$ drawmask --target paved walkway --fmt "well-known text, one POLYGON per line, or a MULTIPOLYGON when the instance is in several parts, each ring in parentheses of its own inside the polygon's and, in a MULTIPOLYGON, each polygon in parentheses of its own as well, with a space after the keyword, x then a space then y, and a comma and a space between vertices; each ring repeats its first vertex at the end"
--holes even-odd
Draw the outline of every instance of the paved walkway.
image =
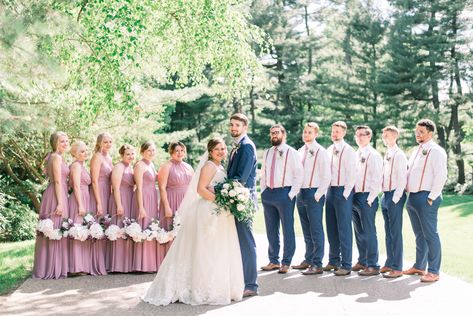
MULTIPOLYGON (((140 301, 139 297, 155 277, 151 274, 117 274, 100 277, 83 276, 61 280, 37 280, 29 279, 19 288, 2 302, 0 309, 0 315, 71 315, 75 314, 90 315, 204 315, 273 315, 330 315, 381 315, 385 316, 398 315, 472 315, 473 285, 442 273, 440 282, 432 284, 420 283, 417 276, 406 276, 393 280, 384 279, 380 276, 370 277, 360 277, 355 274, 345 277, 337 277, 330 273, 314 276, 303 276, 297 271, 293 270, 284 276, 274 272, 259 273, 260 295, 228 306, 190 306, 182 304, 174 304, 164 307, 157 307, 140 301)), ((257 241, 259 254, 258 261, 259 266, 267 263, 266 250, 267 244, 265 236, 257 235, 257 241)), ((298 247, 294 260, 297 264, 302 258, 303 250, 303 240, 298 238, 297 243, 298 247)))

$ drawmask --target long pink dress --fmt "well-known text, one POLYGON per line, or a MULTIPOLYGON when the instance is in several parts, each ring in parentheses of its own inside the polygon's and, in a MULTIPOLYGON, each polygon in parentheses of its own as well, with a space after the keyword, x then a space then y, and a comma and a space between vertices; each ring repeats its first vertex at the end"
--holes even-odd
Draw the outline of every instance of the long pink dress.
MULTIPOLYGON (((120 228, 123 227, 123 218, 125 217, 132 218, 132 203, 134 187, 134 180, 132 167, 128 164, 122 162, 118 162, 124 165, 124 169, 120 186, 120 197, 124 212, 124 216, 120 217, 116 215, 117 209, 113 193, 110 197, 109 204, 109 213, 112 217, 112 224, 118 225, 120 228)), ((107 253, 109 258, 106 262, 110 262, 109 272, 120 272, 124 273, 132 271, 133 247, 133 241, 130 239, 124 240, 119 238, 118 240, 110 242, 110 249, 107 253)))
MULTIPOLYGON (((142 162, 146 164, 146 169, 143 175, 142 188, 143 194, 143 206, 147 213, 147 217, 137 221, 141 226, 143 231, 148 227, 152 220, 158 218, 158 194, 155 183, 156 183, 156 172, 153 164, 149 161, 143 159, 142 162)), ((133 265, 133 271, 146 272, 156 272, 159 266, 158 265, 164 257, 164 247, 160 245, 156 240, 134 243, 133 265)), ((134 218, 137 219, 139 215, 139 210, 136 193, 136 191, 134 192, 132 206, 134 218)))
MULTIPOLYGON (((91 273, 91 241, 89 240, 82 241, 70 239, 69 250, 69 273, 91 273)), ((71 166, 74 164, 80 164, 81 168, 80 183, 80 188, 82 201, 86 214, 89 210, 90 198, 90 191, 91 178, 83 163, 84 162, 75 161, 71 166)), ((74 191, 69 198, 69 210, 71 218, 76 224, 83 224, 83 216, 79 216, 79 206, 74 191)), ((74 187, 73 179, 71 179, 71 186, 74 187)))
MULTIPOLYGON (((101 200, 103 212, 102 216, 105 216, 108 212, 109 207, 108 205, 111 194, 111 183, 112 161, 109 156, 102 155, 102 161, 99 172, 98 184, 101 200)), ((103 239, 104 240, 96 240, 92 242, 92 275, 107 275, 107 269, 111 264, 106 262, 107 255, 106 257, 107 250, 110 246, 107 240, 103 239)), ((91 200, 91 211, 96 215, 97 203, 92 189, 91 200)))
MULTIPOLYGON (((36 238, 34 264, 32 277, 43 279, 55 279, 67 277, 68 269, 68 242, 66 237, 60 240, 50 240, 39 233, 36 238)), ((62 223, 62 218, 69 218, 68 203, 68 183, 67 179, 69 175, 69 168, 66 163, 62 159, 61 170, 61 183, 63 212, 61 217, 53 214, 58 205, 55 190, 52 166, 49 162, 50 158, 50 154, 47 160, 47 175, 49 179, 49 183, 43 194, 41 203, 40 214, 40 219, 50 218, 54 223, 54 228, 60 228, 62 223)))
MULTIPOLYGON (((170 168, 166 186, 167 198, 171 209, 174 215, 183 199, 189 184, 192 178, 193 174, 193 169, 188 163, 171 160, 171 166, 170 168)), ((163 203, 161 201, 159 211, 159 215, 161 227, 167 230, 169 230, 172 223, 172 218, 165 218, 165 211, 163 203)), ((165 255, 170 247, 173 241, 167 242, 169 243, 164 244, 165 248, 165 255)))

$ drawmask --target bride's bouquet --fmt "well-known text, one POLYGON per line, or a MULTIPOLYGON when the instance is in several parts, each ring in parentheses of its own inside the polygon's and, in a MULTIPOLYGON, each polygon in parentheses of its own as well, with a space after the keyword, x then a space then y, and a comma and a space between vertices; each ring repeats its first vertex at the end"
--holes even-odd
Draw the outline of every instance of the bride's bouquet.
POLYGON ((215 202, 218 207, 215 211, 217 214, 223 211, 231 212, 238 221, 250 224, 253 220, 255 211, 254 203, 251 199, 249 190, 236 180, 226 179, 225 181, 217 184, 214 188, 216 197, 215 202))

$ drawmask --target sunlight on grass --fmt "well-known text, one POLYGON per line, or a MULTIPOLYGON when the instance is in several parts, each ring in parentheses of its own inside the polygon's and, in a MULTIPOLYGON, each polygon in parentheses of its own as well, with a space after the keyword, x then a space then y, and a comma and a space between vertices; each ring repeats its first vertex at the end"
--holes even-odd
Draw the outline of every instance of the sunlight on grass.
POLYGON ((22 283, 23 280, 31 275, 32 265, 33 265, 34 245, 34 240, 29 241, 4 243, 0 243, 0 295, 4 295, 9 293, 22 283))

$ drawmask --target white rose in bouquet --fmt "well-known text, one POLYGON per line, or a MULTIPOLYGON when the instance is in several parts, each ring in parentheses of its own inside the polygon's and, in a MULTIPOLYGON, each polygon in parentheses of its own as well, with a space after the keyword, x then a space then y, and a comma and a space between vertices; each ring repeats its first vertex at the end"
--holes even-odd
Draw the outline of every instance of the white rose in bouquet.
POLYGON ((169 241, 169 237, 167 232, 163 230, 161 230, 158 232, 157 241, 161 244, 165 243, 169 241))
POLYGON ((247 199, 243 194, 239 194, 237 197, 239 201, 245 201, 247 199))
POLYGON ((160 229, 159 222, 158 220, 154 220, 149 226, 149 229, 153 231, 158 231, 160 229))
POLYGON ((59 240, 63 237, 62 236, 60 229, 54 229, 48 233, 47 237, 52 240, 59 240))
POLYGON ((100 239, 104 237, 104 233, 103 229, 100 224, 96 223, 93 223, 89 229, 90 236, 95 239, 100 239))
POLYGON ((126 234, 132 238, 134 242, 141 242, 143 234, 142 233, 141 227, 138 223, 134 222, 132 223, 126 227, 126 234))
POLYGON ((237 191, 236 193, 235 189, 233 189, 229 191, 229 196, 231 197, 235 197, 237 195, 237 191))
POLYGON ((230 185, 228 183, 224 183, 226 184, 223 184, 222 188, 223 186, 223 190, 224 189, 228 191, 229 188, 230 190, 230 185))
POLYGON ((220 191, 223 196, 228 196, 228 190, 224 189, 223 189, 220 191))
POLYGON ((238 204, 237 206, 237 210, 239 211, 243 211, 245 208, 246 207, 242 204, 238 204))
POLYGON ((121 238, 120 233, 121 229, 116 225, 111 224, 105 231, 105 236, 111 241, 115 241, 119 238, 121 238))
POLYGON ((85 226, 78 224, 73 224, 75 225, 71 227, 69 231, 69 236, 70 236, 76 240, 83 241, 87 240, 87 239, 89 235, 89 230, 85 226))
POLYGON ((39 221, 36 228, 37 230, 37 231, 41 232, 45 235, 46 235, 54 229, 54 224, 52 220, 48 218, 39 221))

